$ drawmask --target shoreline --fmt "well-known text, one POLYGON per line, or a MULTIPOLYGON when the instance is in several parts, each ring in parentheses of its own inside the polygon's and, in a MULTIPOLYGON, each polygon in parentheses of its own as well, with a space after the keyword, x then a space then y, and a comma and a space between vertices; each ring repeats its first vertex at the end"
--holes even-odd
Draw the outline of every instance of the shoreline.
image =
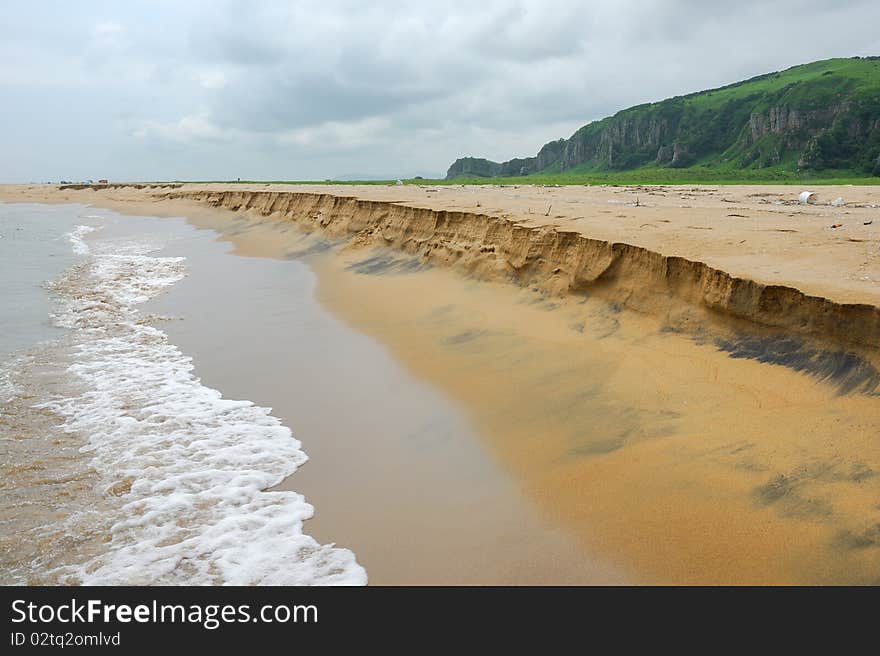
POLYGON ((806 376, 791 368, 764 364, 756 358, 736 358, 681 331, 664 330, 667 315, 617 309, 601 296, 554 295, 540 285, 526 288, 495 281, 461 267, 421 266, 419 256, 355 237, 328 243, 317 230, 310 237, 256 208, 238 214, 181 201, 148 199, 109 201, 142 213, 187 214, 192 223, 217 227, 239 254, 279 258, 304 257, 319 274, 318 299, 350 324, 382 341, 415 374, 436 384, 470 412, 495 455, 550 518, 576 533, 585 545, 625 559, 645 582, 870 582, 878 561, 871 530, 880 458, 871 438, 880 427, 877 400, 861 393, 842 394, 818 375, 806 376), (454 303, 461 306, 450 314, 439 310, 454 303), (601 382, 588 385, 584 374, 601 382))
POLYGON ((53 271, 51 246, 64 241, 74 256, 60 275, 27 286, 34 293, 48 292, 52 308, 45 317, 61 330, 57 338, 26 347, 0 366, 8 383, 0 419, 8 456, 3 463, 4 487, 11 502, 3 507, 3 525, 14 528, 3 537, 3 579, 9 583, 106 584, 364 584, 366 575, 349 550, 320 544, 302 530, 302 522, 312 515, 312 507, 296 492, 271 492, 267 490, 296 471, 306 458, 292 432, 258 402, 236 399, 204 385, 193 373, 191 361, 162 331, 163 317, 143 312, 143 305, 161 296, 187 277, 186 258, 155 255, 169 242, 183 243, 195 230, 181 219, 175 222, 147 216, 122 216, 77 205, 56 207, 65 220, 59 225, 44 205, 17 206, 20 218, 13 231, 23 250, 28 238, 44 247, 20 264, 53 271))
POLYGON ((622 583, 627 580, 617 566, 586 554, 568 533, 543 519, 508 474, 493 459, 459 407, 438 390, 406 371, 384 346, 339 319, 315 297, 316 276, 306 262, 281 258, 242 257, 232 253, 219 232, 209 229, 165 250, 162 254, 186 256, 189 275, 168 294, 151 302, 148 311, 183 319, 162 324, 171 341, 193 360, 194 372, 205 385, 221 390, 226 397, 251 399, 268 407, 300 441, 309 461, 268 491, 301 493, 316 510, 303 529, 322 543, 332 542, 351 549, 374 585, 403 585, 441 583, 496 585, 622 583))

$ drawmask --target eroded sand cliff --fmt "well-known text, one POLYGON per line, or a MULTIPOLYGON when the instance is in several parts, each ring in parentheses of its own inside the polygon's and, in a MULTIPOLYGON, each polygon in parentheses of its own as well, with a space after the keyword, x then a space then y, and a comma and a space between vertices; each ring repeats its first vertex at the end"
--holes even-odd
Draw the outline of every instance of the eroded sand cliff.
POLYGON ((353 236, 358 243, 388 246, 422 258, 427 262, 452 266, 487 279, 506 279, 521 285, 533 285, 554 294, 594 294, 626 308, 663 317, 671 330, 702 331, 711 323, 716 331, 749 331, 765 336, 775 333, 820 342, 825 348, 854 350, 873 362, 880 342, 880 308, 873 304, 839 302, 825 297, 808 294, 793 286, 766 283, 735 275, 701 261, 675 255, 667 255, 639 245, 591 237, 551 225, 524 225, 516 220, 475 212, 419 207, 327 193, 298 192, 197 190, 167 193, 164 197, 191 200, 234 211, 250 211, 294 221, 309 230, 319 229, 330 235, 353 236))

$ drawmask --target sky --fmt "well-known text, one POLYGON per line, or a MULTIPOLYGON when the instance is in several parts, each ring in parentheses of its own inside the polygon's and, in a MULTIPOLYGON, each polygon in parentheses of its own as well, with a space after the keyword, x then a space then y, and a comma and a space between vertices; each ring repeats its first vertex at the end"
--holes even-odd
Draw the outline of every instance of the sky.
POLYGON ((97 179, 129 180, 300 179, 442 176, 453 159, 467 154, 498 160, 534 155, 545 142, 572 134, 578 127, 632 105, 722 85, 767 72, 830 57, 880 55, 880 3, 875 0, 730 0, 460 1, 234 0, 70 1, 61 2, 4 0, 0 44, 0 182, 19 182, 97 179))

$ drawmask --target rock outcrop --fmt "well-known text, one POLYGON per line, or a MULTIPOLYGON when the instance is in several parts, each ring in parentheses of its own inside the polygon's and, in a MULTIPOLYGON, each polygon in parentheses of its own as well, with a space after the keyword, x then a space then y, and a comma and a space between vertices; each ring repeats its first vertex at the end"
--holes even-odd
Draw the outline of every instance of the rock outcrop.
POLYGON ((785 165, 802 169, 845 169, 861 175, 871 174, 880 151, 880 61, 876 58, 855 58, 848 60, 828 60, 762 76, 733 85, 627 109, 611 117, 585 125, 569 138, 547 143, 535 157, 520 158, 501 163, 471 158, 458 159, 448 170, 447 179, 465 176, 521 176, 547 172, 627 170, 649 165, 678 168, 694 165, 723 165, 727 168, 762 168, 785 165))

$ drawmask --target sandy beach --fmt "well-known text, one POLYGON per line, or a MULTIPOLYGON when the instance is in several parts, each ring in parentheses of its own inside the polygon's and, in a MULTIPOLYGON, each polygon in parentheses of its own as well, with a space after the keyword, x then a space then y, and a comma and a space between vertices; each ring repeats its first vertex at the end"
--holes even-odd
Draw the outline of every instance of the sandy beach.
MULTIPOLYGON (((162 325, 172 341, 192 357, 202 382, 232 397, 259 399, 302 440, 310 461, 276 489, 300 492, 317 509, 306 530, 322 542, 334 541, 352 549, 369 574, 371 584, 578 584, 621 583, 627 580, 622 567, 583 550, 572 536, 547 519, 488 450, 467 415, 441 392, 410 373, 381 344, 333 318, 315 296, 317 278, 301 259, 232 256, 230 243, 215 240, 214 230, 201 230, 163 251, 165 255, 186 255, 190 275, 167 294, 150 303, 149 311, 182 319, 162 325)), ((267 243, 285 239, 282 233, 267 237, 267 243)))
MULTIPOLYGON (((379 577, 390 582, 480 582, 480 560, 456 569, 443 566, 455 540, 441 550, 415 549, 411 569, 395 570, 395 559, 382 557, 381 512, 358 528, 351 518, 395 495, 406 500, 386 520, 397 527, 426 508, 423 524, 452 527, 488 477, 501 485, 481 507, 488 517, 521 494, 530 513, 509 515, 510 535, 525 527, 551 535, 550 548, 566 555, 552 583, 580 571, 579 581, 669 583, 877 583, 880 569, 878 349, 880 330, 880 191, 875 187, 810 188, 819 195, 816 204, 798 204, 794 187, 495 187, 186 185, 71 189, 20 186, 0 188, 0 199, 9 202, 83 203, 131 214, 185 217, 192 226, 210 228, 239 255, 307 265, 315 277, 314 297, 335 317, 387 349, 404 373, 438 391, 462 418, 443 460, 389 440, 384 457, 350 477, 349 487, 329 486, 323 474, 363 458, 343 443, 322 437, 306 449, 321 466, 309 464, 283 484, 306 494, 319 510, 307 524, 321 541, 335 540, 373 557, 379 577), (446 483, 424 459, 461 466, 488 458, 453 504, 426 504, 446 483), (379 491, 384 480, 400 487, 379 491)), ((518 541, 507 550, 509 564, 481 582, 510 581, 517 564, 540 560, 541 540, 518 541)), ((404 428, 424 414, 406 389, 382 413, 383 421, 404 428)), ((294 383, 269 376, 247 396, 247 376, 235 394, 277 407, 285 395, 260 399, 294 383)), ((199 360, 198 341, 210 327, 208 318, 174 336, 199 360)), ((205 372, 222 389, 234 380, 240 364, 205 372)), ((244 358, 269 357, 278 335, 269 335, 244 358)), ((320 418, 334 412, 330 404, 313 415, 305 433, 321 433, 320 418)), ((497 546, 505 534, 500 523, 485 529, 497 546)), ((370 425, 370 408, 347 420, 370 425)), ((522 581, 536 582, 552 573, 537 571, 522 581)), ((343 362, 327 378, 347 376, 343 362)), ((478 539, 483 521, 466 529, 478 539)))
POLYGON ((700 261, 731 274, 769 284, 792 285, 804 292, 842 302, 880 304, 880 264, 877 260, 877 239, 880 234, 880 189, 875 186, 812 186, 804 189, 791 185, 655 186, 446 186, 211 184, 187 184, 178 188, 145 185, 82 189, 22 185, 2 187, 4 199, 45 199, 49 202, 96 202, 129 205, 156 198, 176 199, 201 192, 281 192, 291 194, 318 194, 449 212, 458 212, 506 220, 527 228, 550 228, 563 232, 575 232, 593 239, 631 244, 668 255, 700 261), (814 204, 800 204, 797 197, 805 189, 816 193, 814 204), (843 204, 831 205, 838 198, 843 204))

